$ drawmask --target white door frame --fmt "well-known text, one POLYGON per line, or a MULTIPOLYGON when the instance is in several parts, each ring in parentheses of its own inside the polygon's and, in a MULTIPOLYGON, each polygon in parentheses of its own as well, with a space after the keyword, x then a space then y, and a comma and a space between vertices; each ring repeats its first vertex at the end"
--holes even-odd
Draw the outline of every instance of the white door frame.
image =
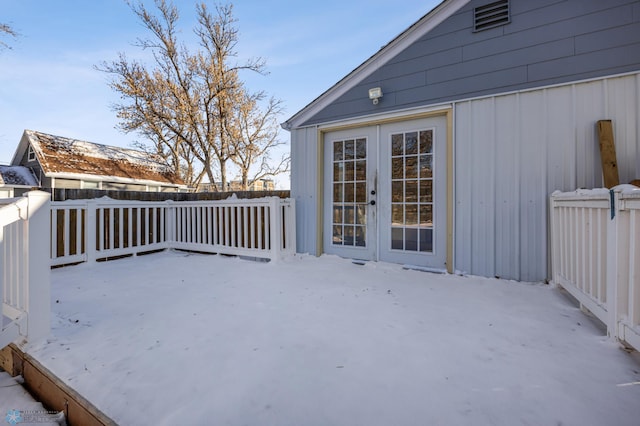
MULTIPOLYGON (((386 124, 412 120, 442 116, 446 117, 446 232, 445 250, 446 254, 446 268, 449 273, 454 273, 454 267, 454 185, 453 114, 453 109, 451 105, 447 105, 410 113, 392 113, 385 116, 371 117, 321 125, 317 127, 317 178, 316 243, 316 251, 318 255, 325 253, 324 240, 325 225, 324 223, 325 213, 324 209, 325 205, 325 137, 327 133, 358 128, 368 126, 380 126, 386 124)), ((380 138, 378 133, 378 145, 380 138)), ((376 252, 376 257, 380 254, 376 252)))

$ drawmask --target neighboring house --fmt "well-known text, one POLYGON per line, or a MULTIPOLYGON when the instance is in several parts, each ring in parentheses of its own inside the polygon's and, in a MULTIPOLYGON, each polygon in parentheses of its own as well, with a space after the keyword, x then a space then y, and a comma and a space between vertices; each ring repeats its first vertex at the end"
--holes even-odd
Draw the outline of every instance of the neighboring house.
MULTIPOLYGON (((273 179, 257 179, 250 184, 247 190, 250 191, 271 191, 275 190, 275 185, 273 179)), ((223 191, 221 182, 217 182, 215 183, 207 183, 199 184, 197 190, 199 192, 214 192, 223 191)), ((223 192, 234 191, 242 191, 242 182, 238 180, 227 182, 227 187, 223 192)))
POLYGON ((12 161, 12 165, 20 165, 30 169, 42 188, 74 188, 166 192, 182 192, 188 188, 160 157, 145 152, 124 148, 97 144, 43 133, 30 130, 25 130, 12 161))
POLYGON ((621 183, 640 177, 640 1, 618 0, 445 0, 282 125, 291 132, 292 166, 291 192, 297 203, 297 250, 316 254, 329 253, 358 259, 387 261, 491 277, 536 281, 549 279, 548 200, 553 190, 602 187, 603 181, 595 122, 604 118, 613 120, 621 183))
POLYGON ((10 198, 19 196, 33 188, 37 188, 39 185, 34 176, 29 169, 23 166, 8 166, 0 165, 0 198, 10 198))

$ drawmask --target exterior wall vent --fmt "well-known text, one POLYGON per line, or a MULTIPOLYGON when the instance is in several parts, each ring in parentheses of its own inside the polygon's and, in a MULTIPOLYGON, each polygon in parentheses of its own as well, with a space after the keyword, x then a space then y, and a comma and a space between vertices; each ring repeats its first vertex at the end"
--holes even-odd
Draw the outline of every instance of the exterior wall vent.
POLYGON ((510 23, 509 0, 500 0, 475 8, 474 11, 474 31, 481 31, 510 23))

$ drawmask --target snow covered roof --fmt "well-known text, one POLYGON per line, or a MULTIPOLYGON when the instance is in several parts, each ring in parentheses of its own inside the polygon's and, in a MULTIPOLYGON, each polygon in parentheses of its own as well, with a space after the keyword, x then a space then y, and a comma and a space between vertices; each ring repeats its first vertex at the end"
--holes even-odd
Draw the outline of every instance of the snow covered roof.
POLYGON ((57 136, 30 130, 24 131, 30 145, 33 149, 43 171, 48 176, 67 176, 72 179, 74 175, 85 177, 89 175, 99 177, 103 180, 109 178, 120 181, 124 180, 155 182, 166 185, 184 185, 184 183, 159 156, 141 151, 125 148, 98 144, 80 140, 57 136))
POLYGON ((0 165, 0 186, 25 187, 38 187, 39 185, 35 177, 27 167, 21 166, 6 166, 0 165))

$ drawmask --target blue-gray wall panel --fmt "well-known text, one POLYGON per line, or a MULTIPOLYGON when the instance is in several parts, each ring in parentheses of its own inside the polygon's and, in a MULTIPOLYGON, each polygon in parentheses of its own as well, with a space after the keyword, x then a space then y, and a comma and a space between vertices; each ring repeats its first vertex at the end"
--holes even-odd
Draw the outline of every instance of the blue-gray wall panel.
POLYGON ((579 36, 575 38, 575 53, 579 54, 617 47, 624 43, 629 44, 640 43, 640 22, 636 22, 622 27, 610 28, 605 30, 579 36))
POLYGON ((623 71, 630 71, 640 69, 640 43, 593 52, 586 54, 571 56, 528 65, 528 77, 530 81, 543 81, 557 77, 580 75, 591 72, 595 73, 603 69, 606 74, 611 74, 611 70, 619 69, 623 71), (628 66, 617 67, 622 57, 628 58, 628 66))
POLYGON ((380 67, 364 80, 308 121, 304 125, 462 99, 513 90, 525 89, 638 70, 640 65, 640 0, 539 0, 511 0, 511 23, 487 31, 473 32, 473 8, 490 2, 490 0, 473 0, 464 7, 387 63, 380 67), (377 86, 382 88, 384 96, 379 104, 374 106, 368 99, 368 89, 377 86))
MULTIPOLYGON (((518 32, 505 34, 500 43, 496 43, 496 40, 476 41, 463 47, 463 60, 468 60, 510 51, 516 46, 523 48, 535 45, 543 45, 558 40, 574 37, 578 38, 591 34, 597 34, 601 37, 607 37, 607 42, 616 46, 622 41, 617 34, 600 33, 601 30, 616 28, 631 20, 627 17, 623 17, 624 23, 615 21, 620 16, 602 16, 602 19, 593 19, 592 15, 576 18, 571 25, 564 21, 556 22, 543 26, 531 28, 518 32), (579 33, 578 28, 584 28, 583 33, 579 33)), ((614 12, 619 15, 619 10, 614 12)))
POLYGON ((403 60, 405 61, 391 63, 378 73, 364 80, 361 85, 369 85, 373 82, 389 79, 400 78, 404 75, 414 73, 418 70, 426 75, 426 70, 445 66, 455 64, 462 62, 462 49, 459 47, 451 49, 417 57, 418 58, 403 60))
POLYGON ((445 81, 462 79, 480 74, 486 74, 512 68, 554 59, 567 57, 573 53, 574 49, 574 44, 573 39, 564 39, 541 45, 538 45, 487 57, 482 57, 466 62, 466 66, 462 67, 456 64, 449 66, 437 68, 427 71, 427 80, 428 84, 433 84, 445 81))
POLYGON ((628 23, 632 13, 632 1, 626 0, 568 0, 547 7, 536 9, 521 15, 514 15, 511 24, 504 26, 506 33, 513 33, 537 27, 545 27, 552 23, 561 22, 572 27, 577 34, 590 32, 590 25, 600 18, 613 25, 628 23), (617 22, 620 18, 623 22, 617 22))

